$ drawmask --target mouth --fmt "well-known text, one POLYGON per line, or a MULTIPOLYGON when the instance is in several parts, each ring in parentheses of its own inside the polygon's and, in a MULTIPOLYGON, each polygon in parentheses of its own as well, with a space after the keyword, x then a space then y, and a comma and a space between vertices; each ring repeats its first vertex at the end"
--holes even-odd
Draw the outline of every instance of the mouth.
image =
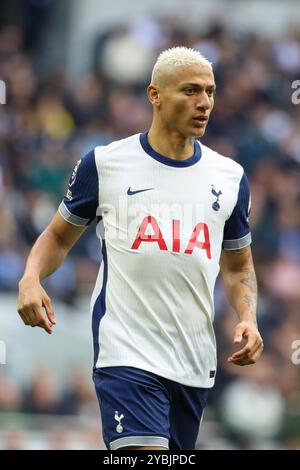
POLYGON ((206 115, 197 115, 192 118, 193 122, 198 126, 196 127, 203 127, 207 124, 208 118, 208 116, 206 115))

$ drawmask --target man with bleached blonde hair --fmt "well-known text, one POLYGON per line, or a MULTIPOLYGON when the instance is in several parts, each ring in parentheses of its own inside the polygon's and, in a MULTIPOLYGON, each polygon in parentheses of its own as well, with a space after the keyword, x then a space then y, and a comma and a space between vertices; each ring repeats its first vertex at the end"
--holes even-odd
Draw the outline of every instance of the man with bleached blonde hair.
POLYGON ((263 343, 256 324, 257 287, 250 246, 251 238, 249 225, 250 197, 247 179, 240 165, 203 145, 199 140, 204 134, 213 107, 216 87, 211 64, 197 51, 183 47, 175 47, 161 53, 154 67, 147 93, 153 109, 153 120, 149 131, 95 149, 78 162, 71 177, 66 195, 52 221, 33 246, 20 287, 18 311, 26 325, 39 326, 51 334, 56 322, 50 299, 39 282, 58 268, 87 225, 96 217, 104 232, 101 242, 103 257, 91 302, 94 343, 94 381, 100 406, 104 441, 109 449, 156 449, 185 450, 194 448, 209 389, 214 385, 216 370, 216 347, 213 326, 214 313, 213 292, 216 278, 220 269, 229 300, 239 317, 232 340, 240 348, 228 358, 229 363, 242 366, 255 363, 262 353, 263 343))

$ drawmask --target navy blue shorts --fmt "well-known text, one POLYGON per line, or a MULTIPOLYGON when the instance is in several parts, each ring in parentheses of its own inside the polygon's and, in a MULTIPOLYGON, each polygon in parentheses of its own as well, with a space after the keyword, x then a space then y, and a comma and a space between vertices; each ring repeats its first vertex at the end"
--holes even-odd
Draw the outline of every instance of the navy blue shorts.
POLYGON ((161 377, 146 371, 130 367, 105 367, 94 371, 93 378, 100 407, 103 437, 105 443, 108 449, 115 450, 123 447, 134 446, 160 446, 175 450, 185 450, 194 449, 199 430, 202 415, 207 399, 208 389, 186 386, 161 377))

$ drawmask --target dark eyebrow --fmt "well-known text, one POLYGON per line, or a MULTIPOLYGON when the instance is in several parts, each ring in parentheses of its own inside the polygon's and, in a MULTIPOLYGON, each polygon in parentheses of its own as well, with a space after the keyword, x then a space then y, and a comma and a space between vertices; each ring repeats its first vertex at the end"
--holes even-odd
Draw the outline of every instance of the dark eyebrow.
MULTIPOLYGON (((203 86, 202 86, 197 83, 186 83, 182 84, 183 89, 184 87, 188 87, 203 88, 203 86)), ((211 84, 206 86, 207 89, 212 89, 210 90, 216 91, 216 86, 215 84, 211 84)))

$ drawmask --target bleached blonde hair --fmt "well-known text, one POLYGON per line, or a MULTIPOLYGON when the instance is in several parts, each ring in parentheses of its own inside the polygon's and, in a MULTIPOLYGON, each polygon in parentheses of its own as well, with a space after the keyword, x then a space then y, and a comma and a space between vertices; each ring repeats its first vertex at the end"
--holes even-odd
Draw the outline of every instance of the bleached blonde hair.
POLYGON ((199 64, 208 67, 213 71, 212 65, 200 52, 194 49, 181 46, 170 48, 160 53, 154 66, 152 72, 151 80, 151 84, 155 84, 157 82, 159 74, 162 74, 169 69, 169 71, 177 67, 185 65, 190 65, 199 64))

